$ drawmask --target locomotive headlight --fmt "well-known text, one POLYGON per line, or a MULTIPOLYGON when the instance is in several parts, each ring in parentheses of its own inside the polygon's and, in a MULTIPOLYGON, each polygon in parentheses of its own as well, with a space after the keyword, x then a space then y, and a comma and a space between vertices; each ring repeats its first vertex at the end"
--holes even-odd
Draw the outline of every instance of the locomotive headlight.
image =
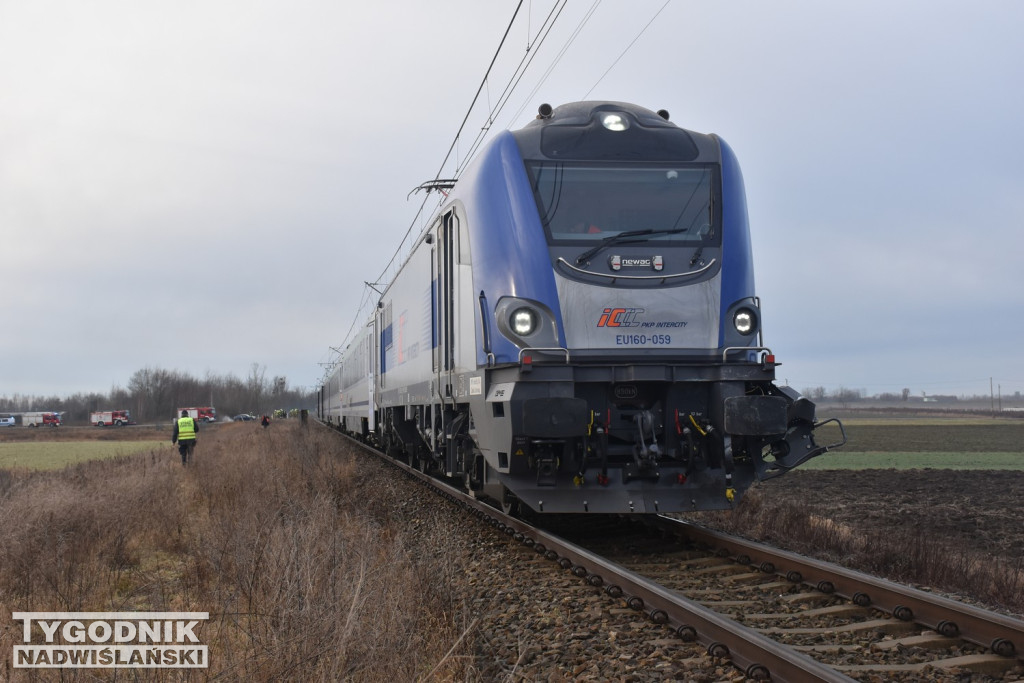
POLYGON ((736 312, 733 319, 735 329, 742 335, 749 335, 755 330, 756 324, 756 318, 753 312, 749 309, 743 308, 736 312))
POLYGON ((629 126, 629 122, 623 115, 614 113, 608 113, 603 116, 602 123, 605 128, 611 131, 618 132, 626 130, 629 126))
MULTIPOLYGON (((555 317, 551 310, 540 301, 515 297, 500 297, 494 308, 494 321, 501 336, 508 340, 521 349, 528 348, 561 347, 565 344, 560 342, 555 317)), ((495 348, 501 343, 494 339, 495 348)))
POLYGON ((530 308, 521 307, 514 310, 510 317, 510 328, 516 335, 523 336, 527 336, 533 333, 537 329, 538 321, 537 313, 530 308))

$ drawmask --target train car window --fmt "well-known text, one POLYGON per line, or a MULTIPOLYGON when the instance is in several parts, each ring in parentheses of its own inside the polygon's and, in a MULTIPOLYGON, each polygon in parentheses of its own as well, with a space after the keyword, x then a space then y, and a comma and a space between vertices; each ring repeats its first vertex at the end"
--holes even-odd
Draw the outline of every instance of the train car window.
POLYGON ((719 240, 720 185, 718 165, 712 164, 590 164, 559 162, 526 162, 542 223, 550 241, 577 243, 602 240, 621 232, 652 231, 650 239, 678 244, 691 243, 708 244, 719 240))

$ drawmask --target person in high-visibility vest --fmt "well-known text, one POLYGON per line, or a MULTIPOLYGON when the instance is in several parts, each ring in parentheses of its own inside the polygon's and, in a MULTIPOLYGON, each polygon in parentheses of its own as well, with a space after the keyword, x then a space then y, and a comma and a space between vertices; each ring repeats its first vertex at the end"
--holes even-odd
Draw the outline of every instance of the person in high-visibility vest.
POLYGON ((183 466, 191 463, 196 443, 196 435, 198 431, 198 425, 196 421, 188 415, 187 410, 182 410, 180 418, 175 421, 172 439, 172 444, 177 443, 183 466))

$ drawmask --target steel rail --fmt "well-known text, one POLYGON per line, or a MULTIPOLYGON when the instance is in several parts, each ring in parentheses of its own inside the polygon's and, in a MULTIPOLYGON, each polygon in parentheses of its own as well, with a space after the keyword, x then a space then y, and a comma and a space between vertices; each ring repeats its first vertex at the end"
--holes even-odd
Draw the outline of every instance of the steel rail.
POLYGON ((891 614, 897 619, 919 623, 949 637, 958 637, 990 650, 999 655, 1024 659, 1024 621, 978 608, 943 597, 836 565, 758 543, 730 536, 687 521, 659 516, 657 522, 675 533, 680 533, 695 541, 726 550, 735 557, 756 565, 770 561, 780 574, 848 599, 861 606, 871 606, 891 614))
POLYGON ((814 681, 833 683, 852 683, 853 679, 836 670, 671 591, 617 564, 604 559, 574 544, 507 515, 461 490, 431 477, 402 462, 394 460, 359 442, 355 442, 451 500, 462 505, 518 542, 526 544, 595 586, 605 585, 605 591, 612 596, 623 595, 629 607, 643 612, 657 624, 670 625, 683 640, 699 642, 706 646, 709 655, 730 659, 747 677, 779 683, 808 683, 814 681))
MULTIPOLYGON (((750 678, 794 683, 812 681, 844 682, 853 680, 842 673, 667 589, 635 573, 562 539, 508 517, 492 508, 483 512, 492 516, 500 515, 502 524, 555 552, 572 562, 571 570, 576 576, 585 577, 593 584, 596 580, 611 587, 618 586, 631 608, 644 611, 654 623, 669 624, 684 639, 691 637, 706 645, 709 655, 727 657, 750 678)), ((461 501, 479 509, 485 505, 459 493, 461 501)), ((612 595, 619 591, 605 589, 612 595)))

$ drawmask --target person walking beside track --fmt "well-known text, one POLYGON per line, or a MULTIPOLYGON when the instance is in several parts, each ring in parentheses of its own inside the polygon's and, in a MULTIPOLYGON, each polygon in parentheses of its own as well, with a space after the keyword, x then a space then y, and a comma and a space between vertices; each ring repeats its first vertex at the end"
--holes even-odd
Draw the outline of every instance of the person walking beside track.
POLYGON ((172 439, 172 444, 177 442, 183 465, 188 465, 192 460, 196 444, 196 435, 198 431, 198 425, 194 419, 189 416, 187 411, 183 410, 180 417, 175 421, 172 439))

